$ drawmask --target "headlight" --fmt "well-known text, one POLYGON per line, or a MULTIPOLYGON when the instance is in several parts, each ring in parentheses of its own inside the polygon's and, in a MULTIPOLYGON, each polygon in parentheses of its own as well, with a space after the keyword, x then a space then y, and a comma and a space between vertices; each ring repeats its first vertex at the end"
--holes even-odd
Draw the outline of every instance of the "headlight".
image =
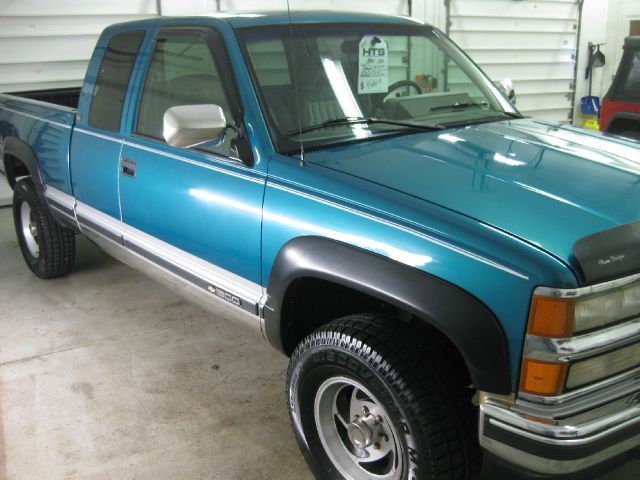
POLYGON ((575 313, 575 332, 588 330, 604 326, 610 323, 640 314, 640 285, 635 285, 621 290, 593 296, 577 301, 575 313))
POLYGON ((602 327, 611 323, 635 316, 640 315, 640 283, 608 292, 591 294, 582 298, 558 298, 534 295, 529 322, 528 333, 535 335, 556 338, 569 337, 576 333, 602 327))
POLYGON ((562 395, 566 390, 582 387, 622 373, 640 366, 640 275, 636 274, 626 278, 578 289, 553 289, 539 286, 534 292, 527 329, 520 382, 520 392, 533 395, 562 395))
POLYGON ((637 366, 640 358, 640 344, 635 344, 624 348, 586 360, 577 362, 570 367, 566 383, 566 388, 574 388, 612 376, 637 366))

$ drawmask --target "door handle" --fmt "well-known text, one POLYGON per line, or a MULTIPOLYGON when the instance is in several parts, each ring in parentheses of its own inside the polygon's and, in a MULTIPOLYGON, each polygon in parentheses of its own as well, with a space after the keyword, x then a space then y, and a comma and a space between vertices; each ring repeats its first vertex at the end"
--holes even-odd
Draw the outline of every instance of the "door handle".
POLYGON ((133 178, 136 174, 136 163, 135 161, 123 159, 121 165, 121 170, 122 174, 133 178))

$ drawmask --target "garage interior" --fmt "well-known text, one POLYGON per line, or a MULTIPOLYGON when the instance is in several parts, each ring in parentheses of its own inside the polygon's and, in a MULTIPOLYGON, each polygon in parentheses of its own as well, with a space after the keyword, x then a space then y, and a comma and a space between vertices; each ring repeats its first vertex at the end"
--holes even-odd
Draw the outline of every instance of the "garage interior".
MULTIPOLYGON (((73 479, 312 479, 290 427, 284 392, 287 359, 247 328, 212 316, 107 255, 87 239, 78 237, 77 261, 72 275, 51 281, 38 280, 24 264, 14 230, 10 188, 0 174, 0 446, 0 480, 73 479)), ((621 57, 623 40, 640 20, 640 2, 629 0, 416 0, 369 0, 369 12, 411 16, 446 31, 495 81, 510 77, 516 92, 518 109, 527 116, 581 126, 593 117, 581 113, 581 98, 590 93, 600 98, 607 92, 621 57), (592 71, 593 79, 585 79, 589 43, 600 44, 607 64, 592 71)), ((283 0, 146 0, 76 1, 0 0, 0 92, 79 87, 95 43, 102 29, 113 23, 160 16, 214 14, 218 12, 287 9, 283 0)), ((364 3, 350 0, 291 0, 291 9, 361 10, 364 3)), ((629 480, 638 478, 639 459, 605 475, 599 480, 629 480)))

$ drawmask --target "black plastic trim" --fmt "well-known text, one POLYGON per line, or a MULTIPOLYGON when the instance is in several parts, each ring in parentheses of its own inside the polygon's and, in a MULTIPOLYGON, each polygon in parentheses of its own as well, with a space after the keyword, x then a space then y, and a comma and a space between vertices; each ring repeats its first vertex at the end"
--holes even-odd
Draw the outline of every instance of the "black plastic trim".
POLYGON ((528 470, 523 468, 497 456, 485 450, 483 454, 482 478, 490 480, 583 480, 599 478, 603 474, 610 472, 634 459, 638 453, 634 451, 626 452, 596 465, 568 474, 544 474, 528 470))
POLYGON ((582 271, 585 283, 588 284, 610 280, 640 272, 640 221, 631 223, 593 234, 578 240, 573 247, 573 253, 582 271))
POLYGON ((77 215, 78 222, 80 227, 84 227, 88 228, 120 245, 124 246, 124 241, 122 236, 118 235, 107 229, 99 225, 87 218, 81 215, 77 215))
POLYGON ((48 201, 51 207, 56 209, 69 216, 73 218, 75 218, 75 214, 73 210, 62 204, 48 197, 48 201))
POLYGON ((74 212, 50 199, 49 200, 50 204, 49 209, 51 213, 56 220, 60 225, 73 231, 76 233, 80 233, 74 212))
POLYGON ((566 461, 583 459, 636 435, 640 434, 640 421, 634 424, 603 437, 584 444, 568 444, 553 445, 503 429, 491 423, 489 416, 484 417, 484 436, 504 444, 512 446, 517 449, 543 458, 566 461))
POLYGON ((250 302, 217 286, 213 285, 200 277, 188 271, 177 266, 158 256, 151 253, 136 243, 127 240, 124 243, 127 248, 168 271, 199 287, 220 298, 254 315, 258 315, 259 311, 258 304, 250 302))
POLYGON ((615 134, 620 132, 611 131, 615 125, 617 121, 622 120, 630 120, 638 123, 636 130, 640 130, 640 113, 628 111, 619 111, 614 114, 610 119, 604 130, 606 132, 615 134))
MULTIPOLYGON (((4 139, 4 151, 5 161, 8 154, 15 157, 24 163, 27 169, 30 174, 40 200, 45 207, 49 210, 49 203, 44 194, 44 182, 37 160, 36 156, 32 149, 27 143, 20 139, 15 137, 9 137, 4 139)), ((6 163, 4 165, 7 179, 12 189, 15 188, 16 180, 6 163)))
POLYGON ((510 367, 506 337, 499 322, 488 308, 479 300, 464 290, 441 279, 387 258, 331 239, 308 236, 291 240, 281 250, 275 260, 268 283, 268 299, 264 309, 265 331, 268 340, 276 348, 284 352, 282 310, 288 288, 297 279, 309 277, 330 281, 372 296, 407 311, 438 329, 453 342, 465 360, 475 387, 479 390, 507 394, 511 392, 510 367))

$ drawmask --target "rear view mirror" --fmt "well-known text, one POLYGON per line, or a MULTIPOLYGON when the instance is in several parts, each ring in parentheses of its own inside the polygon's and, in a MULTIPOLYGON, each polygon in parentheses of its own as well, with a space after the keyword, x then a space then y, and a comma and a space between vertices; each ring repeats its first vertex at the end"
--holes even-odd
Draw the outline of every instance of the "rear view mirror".
POLYGON ((497 83, 498 89, 507 96, 507 97, 512 104, 516 104, 516 95, 512 80, 510 78, 506 78, 497 83))
POLYGON ((219 138, 224 132, 227 126, 226 118, 221 107, 214 104, 202 104, 200 105, 184 105, 171 107, 165 113, 163 119, 163 135, 165 140, 170 146, 182 148, 193 147, 211 142, 219 138))

